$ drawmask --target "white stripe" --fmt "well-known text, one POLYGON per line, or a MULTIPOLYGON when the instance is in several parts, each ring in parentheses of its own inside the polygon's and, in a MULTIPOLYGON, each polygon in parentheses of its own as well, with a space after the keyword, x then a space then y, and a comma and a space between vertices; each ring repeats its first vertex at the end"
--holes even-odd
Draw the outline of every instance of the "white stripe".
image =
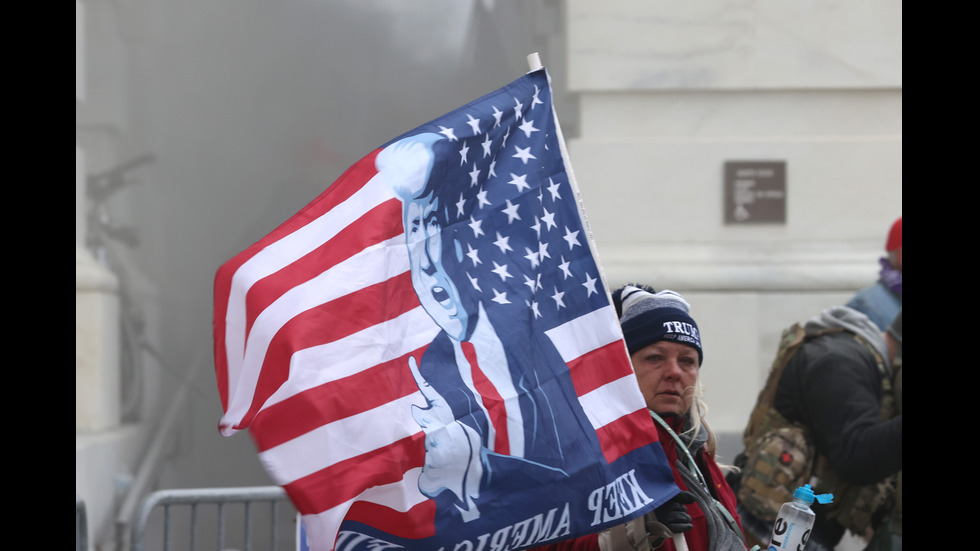
MULTIPOLYGON (((609 305, 576 318, 545 332, 552 341, 567 364, 585 354, 602 347, 617 342, 622 342, 623 336, 613 306, 609 305)), ((579 397, 579 401, 589 421, 596 430, 624 416, 646 407, 635 377, 632 373, 608 383, 579 397)), ((622 350, 626 353, 625 343, 622 350)))
POLYGON ((420 466, 406 471, 401 481, 366 489, 356 500, 365 501, 382 505, 403 513, 407 512, 413 507, 428 500, 418 489, 417 480, 423 470, 420 466))
POLYGON ((387 446, 422 431, 410 413, 413 405, 425 407, 425 401, 420 391, 408 396, 389 402, 378 407, 319 427, 298 437, 259 453, 259 458, 272 479, 281 485, 285 485, 338 463, 387 446), (357 440, 351 440, 348 435, 357 435, 357 440))
POLYGON ((238 368, 238 379, 234 385, 229 384, 227 411, 221 421, 222 425, 233 426, 240 422, 252 404, 255 388, 268 347, 272 339, 287 322, 304 311, 359 290, 367 286, 393 278, 409 270, 408 254, 403 237, 397 236, 384 242, 372 246, 314 278, 289 290, 257 316, 250 331, 244 357, 238 368))
POLYGON ((422 468, 414 468, 406 472, 402 481, 368 489, 359 496, 321 513, 302 516, 302 522, 312 546, 311 551, 327 550, 332 549, 340 528, 341 523, 352 505, 356 501, 365 501, 379 504, 403 513, 428 499, 417 490, 417 480, 422 468))
MULTIPOLYGON (((229 407, 241 399, 251 400, 241 395, 250 393, 247 387, 244 392, 237 389, 242 385, 254 385, 255 378, 247 376, 242 372, 245 353, 245 296, 253 284, 291 264, 331 239, 369 210, 394 197, 389 185, 380 176, 376 175, 347 200, 299 229, 266 247, 238 268, 232 278, 227 309, 225 316, 225 349, 229 390, 229 407)), ((241 418, 232 416, 233 424, 241 418)))
POLYGON ((614 307, 609 305, 576 318, 545 332, 552 341, 566 363, 568 363, 584 354, 623 338, 621 329, 615 315, 614 307))
POLYGON ((393 319, 370 327, 342 339, 332 342, 298 351, 291 356, 288 380, 263 404, 262 410, 311 388, 353 375, 382 363, 402 356, 432 342, 440 330, 424 309, 418 307, 393 319))
POLYGON ((586 415, 596 430, 619 418, 646 407, 635 378, 632 374, 630 374, 600 387, 580 397, 586 415))

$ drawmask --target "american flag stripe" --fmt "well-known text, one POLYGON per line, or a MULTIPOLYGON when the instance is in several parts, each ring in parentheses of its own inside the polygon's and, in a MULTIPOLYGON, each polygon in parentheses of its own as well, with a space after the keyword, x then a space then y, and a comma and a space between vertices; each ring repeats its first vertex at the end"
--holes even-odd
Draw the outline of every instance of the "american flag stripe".
MULTIPOLYGON (((375 320, 369 317, 369 312, 363 310, 364 300, 384 301, 386 297, 403 298, 415 298, 407 293, 391 295, 388 281, 364 287, 356 293, 342 296, 293 316, 277 331, 266 347, 258 377, 255 383, 254 400, 246 417, 253 417, 266 401, 289 377, 291 369, 291 359, 294 351, 303 350, 342 338, 375 325, 375 320), (322 331, 308 331, 309 328, 318 328, 322 331)), ((389 300, 385 306, 391 310, 385 313, 400 314, 417 306, 417 303, 398 302, 389 300)), ((400 274, 396 279, 410 279, 410 274, 400 274)), ((396 287, 405 283, 397 281, 392 284, 396 287)))
POLYGON ((596 431, 605 458, 610 463, 641 447, 657 441, 656 437, 650 437, 650 416, 648 410, 644 409, 632 412, 602 426, 596 431))
MULTIPOLYGON (((227 300, 216 304, 216 324, 224 327, 223 342, 215 342, 225 348, 216 355, 225 359, 216 363, 219 381, 226 380, 226 412, 221 423, 225 435, 231 434, 249 422, 246 409, 254 410, 248 396, 254 388, 266 342, 281 326, 284 320, 314 304, 321 304, 346 293, 338 292, 336 281, 349 284, 348 292, 353 292, 364 275, 364 262, 354 262, 350 259, 292 289, 253 317, 258 322, 265 322, 264 318, 272 318, 267 324, 263 323, 259 337, 255 337, 255 322, 249 329, 245 298, 255 284, 281 271, 327 243, 367 212, 394 198, 390 189, 375 172, 372 154, 346 173, 348 178, 336 183, 302 216, 296 216, 245 252, 241 257, 219 269, 230 274, 219 274, 215 281, 231 280, 226 289, 216 284, 216 296, 228 296, 227 300), (368 177, 367 182, 356 182, 354 176, 368 177), (361 184, 352 194, 345 188, 361 184), (218 319, 222 305, 226 314, 218 319), (323 280, 331 280, 331 285, 322 285, 323 280), (236 391, 244 395, 234 400, 236 391), (370 168, 363 166, 370 159, 370 168)), ((404 240, 389 239, 354 255, 377 254, 407 257, 404 247, 394 246, 404 240)))
POLYGON ((605 458, 610 463, 638 448, 656 441, 656 435, 643 428, 649 426, 649 415, 642 397, 637 388, 632 368, 625 353, 621 331, 599 322, 599 316, 608 315, 612 305, 574 319, 546 332, 569 367, 573 383, 588 418, 595 430, 605 458), (604 367, 596 370, 596 365, 604 367))
MULTIPOLYGON (((606 382, 580 395, 580 400, 587 416, 597 434, 602 451, 607 461, 611 463, 633 450, 656 441, 656 434, 649 430, 650 419, 641 395, 636 387, 636 382, 628 363, 623 366, 613 353, 619 346, 619 358, 623 357, 620 344, 605 346, 586 361, 591 361, 604 356, 609 367, 607 376, 611 377, 618 373, 620 377, 606 382)), ((575 382, 576 363, 569 365, 575 382)), ((582 384, 583 388, 590 386, 582 384)))
MULTIPOLYGON (((242 360, 239 364, 240 379, 229 383, 235 383, 245 392, 254 388, 264 357, 272 340, 291 319, 301 315, 312 306, 324 304, 355 292, 363 285, 373 285, 404 273, 407 255, 404 250, 402 238, 397 237, 370 247, 341 263, 292 289, 276 300, 256 318, 259 330, 254 329, 250 332, 242 360), (396 271, 372 271, 365 273, 364 267, 374 262, 383 267, 394 267, 396 271)), ((238 409, 230 405, 223 424, 230 426, 248 422, 244 411, 239 410, 244 404, 241 398, 238 409)), ((229 333, 242 325, 229 323, 229 333)))
MULTIPOLYGON (((381 290, 410 288, 408 275, 403 264, 407 262, 404 251, 386 243, 364 252, 288 292, 270 306, 257 319, 260 330, 252 329, 242 364, 241 384, 248 384, 249 393, 239 402, 239 408, 230 407, 226 419, 240 418, 239 423, 248 423, 288 372, 289 362, 289 350, 297 350, 323 343, 331 326, 336 326, 335 332, 353 332, 359 327, 366 327, 369 320, 347 320, 349 312, 338 310, 334 316, 329 313, 331 304, 336 300, 342 305, 348 304, 350 298, 357 296, 368 298, 373 293, 378 297, 381 290), (390 271, 376 270, 365 274, 363 268, 366 263, 376 262, 390 271), (301 320, 314 320, 319 331, 313 334, 301 324, 301 320), (387 286, 386 281, 394 277, 403 277, 400 285, 387 286), (278 363, 269 363, 271 356, 275 356, 278 350, 287 356, 276 358, 278 363), (264 371, 264 366, 271 366, 271 372, 264 371), (350 324, 360 322, 360 326, 350 324)), ((377 313, 396 315, 408 308, 403 303, 389 303, 393 311, 381 310, 377 313)), ((404 291, 397 296, 411 300, 412 293, 404 291)), ((387 320, 375 319, 375 323, 387 320)))
MULTIPOLYGON (((627 363, 622 361, 623 345, 620 341, 605 345, 588 352, 577 358, 573 358, 568 363, 576 393, 582 396, 605 385, 621 378, 634 375, 631 366, 627 363), (604 369, 593 369, 588 366, 603 365, 604 369)), ((637 406, 637 402, 631 401, 630 406, 637 406)))
MULTIPOLYGON (((358 499, 349 501, 329 510, 313 514, 302 515, 310 540, 325 540, 335 537, 342 521, 347 518, 372 524, 381 524, 377 521, 384 519, 390 521, 384 524, 393 528, 390 533, 412 539, 431 536, 434 530, 432 522, 435 512, 435 504, 413 489, 411 484, 395 483, 369 488, 358 499)), ((405 473, 404 480, 415 480, 421 472, 421 468, 414 468, 405 473)))
POLYGON ((253 439, 259 451, 264 452, 310 432, 317 428, 411 395, 419 391, 410 372, 406 368, 409 356, 420 357, 425 350, 424 346, 396 358, 373 365, 367 360, 356 358, 348 364, 358 370, 335 381, 321 382, 313 378, 322 371, 309 370, 311 385, 309 389, 301 388, 290 397, 270 405, 256 416, 252 425, 253 439), (372 366, 364 369, 364 365, 372 366))
MULTIPOLYGON (((239 364, 231 362, 237 356, 243 353, 244 331, 240 337, 232 328, 240 321, 238 306, 243 296, 242 287, 246 292, 250 285, 242 282, 242 268, 265 250, 307 223, 310 219, 318 219, 351 197, 360 187, 363 182, 369 181, 376 172, 374 160, 378 152, 374 151, 353 165, 331 186, 328 193, 323 193, 312 203, 264 237, 222 265, 216 273, 214 289, 215 305, 215 351, 216 371, 222 403, 227 407, 229 396, 229 382, 237 376, 234 370, 239 364)), ((283 264, 279 262, 269 266, 270 271, 283 264)))
MULTIPOLYGON (((396 503, 410 502, 402 492, 402 488, 396 485, 387 485, 369 489, 356 501, 352 503, 346 516, 347 520, 392 526, 391 534, 408 539, 418 539, 434 535, 433 519, 435 512, 435 504, 417 492, 412 496, 421 501, 403 511, 396 508, 380 504, 379 502, 396 503)), ((406 473, 406 477, 419 474, 420 469, 406 473)))
MULTIPOLYGON (((333 214, 328 219, 323 216, 350 199, 360 190, 363 183, 370 181, 376 173, 374 162, 377 150, 353 165, 324 193, 302 211, 285 222, 263 238, 230 260, 219 269, 215 279, 215 323, 223 328, 226 322, 236 323, 241 315, 240 308, 244 306, 242 298, 253 282, 265 274, 272 273, 297 259, 277 251, 290 248, 284 245, 298 241, 294 233, 306 227, 306 235, 313 240, 313 247, 322 242, 315 232, 317 226, 309 221, 329 224, 333 214), (257 271, 257 275, 247 278, 248 271, 257 271)), ((215 334, 216 340, 222 341, 230 337, 227 352, 242 351, 244 339, 243 335, 234 341, 235 333, 222 331, 215 334)), ((236 364, 228 364, 224 357, 225 348, 218 348, 216 356, 220 371, 225 371, 224 375, 235 375, 226 371, 236 364)), ((311 247, 293 246, 298 252, 311 247)))
POLYGON ((408 408, 420 402, 413 397, 406 397, 310 432, 288 442, 259 454, 262 464, 274 466, 270 473, 277 483, 286 486, 308 487, 321 482, 336 484, 337 489, 318 497, 317 507, 297 507, 304 512, 318 512, 354 497, 365 489, 385 482, 383 478, 397 473, 399 479, 407 468, 421 467, 424 454, 423 440, 424 433, 402 421, 397 408, 408 408), (332 431, 353 429, 364 438, 355 445, 337 441, 332 431), (378 427, 377 418, 371 415, 386 415, 390 418, 400 416, 389 425, 378 427), (304 454, 295 460, 289 453, 304 454), (284 466, 280 462, 284 457, 290 458, 284 466))
POLYGON ((282 485, 290 494, 299 496, 295 503, 299 511, 324 511, 352 501, 369 488, 402 481, 405 471, 423 466, 425 450, 421 440, 425 437, 421 432, 416 435, 403 438, 388 446, 357 455, 337 462, 297 480, 282 485), (331 491, 314 491, 318 488, 329 488, 331 491))
POLYGON ((554 344, 562 358, 568 363, 587 352, 622 340, 622 332, 618 327, 610 326, 607 322, 609 315, 615 316, 615 308, 610 305, 577 317, 559 326, 545 332, 554 344))
MULTIPOLYGON (((342 339, 298 351, 291 357, 290 372, 296 374, 296 380, 289 380, 267 400, 266 407, 271 407, 302 392, 358 373, 428 345, 439 330, 422 309, 418 307, 390 320, 381 322, 374 326, 342 339), (383 346, 378 343, 397 335, 397 340, 389 342, 383 346), (331 362, 331 370, 321 369, 325 362, 331 362), (412 328, 406 333, 405 328, 412 328)), ((281 417, 280 421, 289 420, 281 417)))
POLYGON ((246 298, 246 337, 255 320, 256 316, 291 289, 298 286, 347 259, 369 246, 380 243, 402 235, 403 229, 401 223, 391 223, 399 220, 401 215, 401 205, 399 200, 391 199, 370 210, 309 253, 278 271, 258 281, 249 288, 246 298))
POLYGON ((580 398, 586 408, 586 414, 596 429, 603 427, 625 415, 628 415, 636 411, 646 411, 645 406, 638 407, 629 400, 625 400, 620 397, 634 389, 636 385, 635 379, 626 376, 606 384, 586 394, 580 398))
MULTIPOLYGON (((489 437, 493 443, 493 450, 498 453, 507 454, 511 453, 508 433, 512 432, 510 425, 515 425, 513 432, 517 437, 517 431, 522 430, 523 426, 520 417, 520 411, 519 407, 510 408, 506 407, 505 401, 493 384, 479 368, 475 352, 471 343, 467 342, 461 344, 465 355, 470 364, 475 388, 480 395, 486 412, 491 420, 489 431, 489 437)), ((517 396, 515 390, 511 387, 506 401, 515 405, 517 396)))

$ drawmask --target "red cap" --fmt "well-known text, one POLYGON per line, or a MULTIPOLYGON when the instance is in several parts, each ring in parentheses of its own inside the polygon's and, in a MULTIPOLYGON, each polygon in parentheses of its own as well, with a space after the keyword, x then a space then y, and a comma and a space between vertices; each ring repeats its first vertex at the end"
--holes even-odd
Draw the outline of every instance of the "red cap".
POLYGON ((886 252, 891 252, 896 250, 902 248, 902 219, 900 216, 892 225, 888 235, 885 248, 886 252))

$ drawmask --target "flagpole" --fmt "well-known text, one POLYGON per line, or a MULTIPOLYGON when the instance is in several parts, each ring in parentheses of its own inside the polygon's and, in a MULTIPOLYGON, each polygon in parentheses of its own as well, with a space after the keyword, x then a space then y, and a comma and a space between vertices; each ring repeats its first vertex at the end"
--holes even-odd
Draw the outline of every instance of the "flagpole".
MULTIPOLYGON (((554 105, 556 104, 553 97, 552 109, 560 152, 563 160, 571 187, 578 205, 578 210, 582 219, 583 227, 592 255, 595 260, 599 279, 603 282, 608 300, 612 303, 611 291, 600 260, 591 229, 581 198, 580 192, 575 178, 567 148, 554 105)), ((538 52, 533 52, 527 56, 528 63, 530 72, 544 68, 538 52)), ((549 87, 551 80, 550 74, 548 75, 549 87)))
MULTIPOLYGON (((597 269, 606 289, 607 296, 611 299, 610 290, 599 259, 590 227, 580 197, 579 189, 571 166, 570 159, 560 126, 557 114, 553 112, 560 149, 568 176, 570 185, 574 192, 579 205, 579 211, 583 219, 583 226, 587 233, 589 244, 596 262, 597 269)), ((530 72, 542 69, 543 65, 538 52, 534 52, 526 56, 530 72)), ((677 551, 689 551, 685 536, 681 533, 672 535, 673 542, 677 551)), ((554 112, 554 100, 551 106, 554 112)))
POLYGON ((529 73, 543 68, 538 52, 533 52, 527 56, 527 60, 529 65, 529 73))

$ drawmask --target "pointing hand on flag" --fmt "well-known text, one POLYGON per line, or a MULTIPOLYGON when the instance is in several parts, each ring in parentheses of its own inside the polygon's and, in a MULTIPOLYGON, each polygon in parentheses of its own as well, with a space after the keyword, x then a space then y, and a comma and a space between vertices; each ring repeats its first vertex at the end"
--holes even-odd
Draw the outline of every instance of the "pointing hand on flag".
POLYGON ((413 417, 425 433, 425 460, 419 479, 419 490, 431 498, 446 490, 453 492, 459 501, 467 505, 465 509, 457 505, 464 519, 480 516, 474 501, 479 495, 479 487, 483 472, 480 456, 480 438, 472 428, 456 420, 449 406, 443 398, 422 376, 414 356, 409 356, 409 367, 419 388, 426 400, 427 408, 413 407, 413 417))

